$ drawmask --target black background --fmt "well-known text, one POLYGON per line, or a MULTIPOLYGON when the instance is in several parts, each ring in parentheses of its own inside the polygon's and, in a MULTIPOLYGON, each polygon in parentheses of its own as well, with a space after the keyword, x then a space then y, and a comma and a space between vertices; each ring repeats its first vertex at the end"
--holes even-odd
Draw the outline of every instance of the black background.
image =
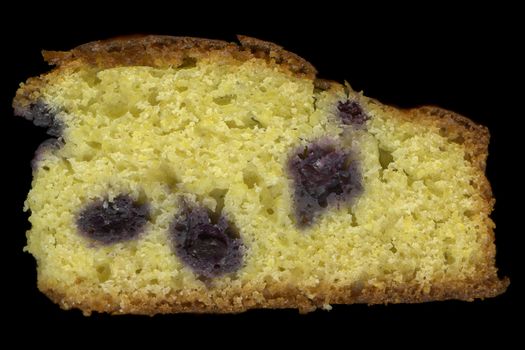
POLYGON ((513 200, 522 189, 514 185, 519 179, 521 150, 515 137, 522 114, 516 107, 520 99, 514 86, 522 71, 518 66, 518 47, 524 43, 516 17, 517 9, 473 8, 385 8, 381 6, 365 8, 318 3, 314 6, 300 6, 284 13, 280 7, 228 7, 223 4, 214 9, 200 3, 196 8, 144 7, 130 14, 99 7, 81 17, 78 11, 63 13, 58 8, 13 10, 5 11, 14 18, 3 24, 7 50, 3 55, 5 61, 1 105, 7 163, 3 170, 7 186, 3 193, 9 197, 4 204, 9 229, 4 229, 3 260, 9 283, 2 291, 8 294, 5 308, 11 325, 19 324, 52 327, 58 323, 81 331, 90 327, 105 330, 98 335, 124 334, 149 327, 171 329, 178 332, 200 331, 231 335, 240 328, 264 331, 266 338, 287 333, 297 338, 316 338, 328 334, 358 337, 373 329, 377 335, 373 342, 388 336, 394 343, 411 335, 419 334, 437 342, 451 335, 462 335, 474 339, 485 339, 495 328, 503 331, 500 341, 516 335, 514 327, 522 325, 522 321, 513 319, 522 305, 518 301, 518 238, 524 231, 515 226, 518 205, 513 200), (66 50, 89 41, 133 33, 145 33, 203 37, 235 41, 235 34, 243 34, 274 42, 310 61, 319 71, 318 77, 341 81, 348 80, 354 88, 385 103, 406 107, 436 105, 455 111, 489 127, 492 136, 487 171, 497 202, 493 218, 497 225, 497 262, 501 275, 510 277, 512 282, 507 292, 496 298, 471 303, 452 301, 412 305, 364 306, 335 306, 331 312, 319 311, 301 316, 294 310, 254 310, 238 315, 163 315, 152 317, 94 315, 87 319, 78 311, 62 311, 37 290, 35 264, 31 255, 23 252, 28 215, 22 212, 23 201, 30 187, 31 177, 30 161, 36 148, 46 137, 44 131, 13 115, 10 104, 19 83, 49 69, 41 58, 40 50, 66 50))

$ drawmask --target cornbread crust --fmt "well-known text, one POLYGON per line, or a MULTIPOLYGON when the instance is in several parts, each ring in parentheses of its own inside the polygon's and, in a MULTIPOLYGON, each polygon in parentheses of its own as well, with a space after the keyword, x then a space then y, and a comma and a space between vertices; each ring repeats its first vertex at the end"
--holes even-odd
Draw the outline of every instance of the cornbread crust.
POLYGON ((223 290, 219 293, 211 293, 205 296, 199 293, 186 293, 182 294, 174 293, 164 298, 158 298, 145 294, 137 293, 133 296, 123 295, 117 297, 107 294, 98 294, 87 295, 81 287, 76 290, 69 290, 67 296, 56 289, 52 286, 39 283, 39 289, 53 301, 65 309, 77 308, 82 310, 85 315, 89 315, 94 311, 115 314, 140 314, 152 316, 156 314, 169 313, 239 313, 255 308, 296 308, 302 313, 308 313, 331 304, 347 304, 364 303, 368 304, 413 303, 454 299, 468 301, 496 296, 504 292, 508 285, 508 280, 501 281, 496 276, 484 280, 463 282, 451 282, 444 285, 434 285, 429 293, 422 293, 419 284, 408 284, 403 288, 387 288, 383 290, 359 286, 349 286, 345 288, 334 288, 328 285, 322 285, 317 288, 318 297, 311 298, 297 290, 291 288, 275 286, 266 286, 267 290, 261 293, 260 289, 247 286, 241 290, 223 290))
POLYGON ((39 88, 52 81, 65 72, 74 70, 85 65, 107 68, 119 66, 142 66, 163 67, 184 65, 192 60, 207 57, 228 62, 241 62, 254 58, 263 58, 270 64, 286 72, 302 78, 314 79, 317 72, 311 64, 297 55, 287 51, 275 44, 244 36, 237 36, 240 44, 230 43, 224 41, 186 37, 179 37, 147 35, 149 36, 128 36, 87 43, 65 52, 57 51, 43 51, 43 56, 46 62, 57 67, 50 72, 41 76, 28 79, 23 88, 18 90, 13 103, 16 115, 24 115, 28 105, 39 98, 39 88))
MULTIPOLYGON (((115 313, 127 313, 148 314, 179 312, 239 312, 252 308, 297 308, 304 313, 329 304, 367 303, 371 304, 397 302, 413 303, 434 300, 454 299, 469 300, 494 296, 504 292, 509 283, 508 279, 499 280, 496 273, 493 222, 487 218, 485 228, 490 236, 486 243, 483 254, 486 259, 485 268, 470 281, 461 280, 444 283, 433 283, 430 291, 423 292, 418 283, 405 283, 401 289, 398 285, 381 288, 363 284, 341 288, 320 284, 315 291, 316 296, 312 298, 297 290, 285 285, 245 285, 240 289, 226 288, 219 291, 211 291, 205 297, 200 293, 173 293, 161 298, 138 292, 131 295, 88 294, 81 281, 64 295, 58 286, 39 280, 39 289, 64 308, 81 308, 87 315, 92 311, 115 313)), ((301 78, 314 80, 316 71, 308 62, 274 44, 247 37, 239 37, 240 45, 218 41, 182 37, 145 36, 112 39, 85 44, 67 52, 44 52, 45 61, 58 66, 53 71, 40 77, 32 78, 18 91, 13 104, 16 114, 23 115, 30 103, 38 100, 40 87, 44 86, 66 72, 87 65, 107 67, 143 65, 157 67, 178 66, 192 59, 207 58, 229 61, 244 61, 255 57, 265 59, 269 64, 301 78)), ((476 169, 477 187, 483 198, 476 209, 487 216, 491 213, 495 202, 489 183, 484 174, 488 152, 489 133, 487 129, 458 114, 435 107, 422 107, 415 109, 410 109, 394 114, 400 118, 421 124, 438 127, 441 133, 452 141, 462 145, 465 151, 465 159, 476 169)), ((315 80, 316 85, 325 90, 337 86, 337 83, 315 80)), ((385 110, 399 111, 392 107, 382 106, 385 110)))

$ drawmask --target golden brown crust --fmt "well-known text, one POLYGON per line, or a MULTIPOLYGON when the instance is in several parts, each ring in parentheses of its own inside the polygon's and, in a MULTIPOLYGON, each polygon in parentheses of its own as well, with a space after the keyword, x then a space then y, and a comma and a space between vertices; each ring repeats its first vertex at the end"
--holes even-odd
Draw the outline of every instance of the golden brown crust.
POLYGON ((41 88, 64 72, 87 65, 102 68, 109 68, 119 66, 141 66, 164 67, 170 66, 177 67, 197 59, 208 58, 212 57, 216 60, 241 62, 255 58, 264 59, 269 64, 300 78, 315 79, 316 69, 307 61, 275 44, 244 36, 237 36, 240 44, 230 43, 224 41, 187 37, 181 37, 150 35, 135 35, 115 38, 87 43, 65 52, 57 51, 43 51, 44 60, 57 68, 39 77, 31 78, 18 90, 13 103, 16 115, 22 115, 27 109, 30 104, 39 98, 39 92, 41 88))
POLYGON ((134 36, 120 37, 107 40, 91 42, 77 47, 67 52, 44 51, 44 59, 51 64, 59 66, 66 65, 78 60, 95 66, 104 67, 139 65, 158 67, 177 66, 189 58, 201 58, 206 57, 213 53, 219 53, 226 57, 244 61, 255 57, 264 59, 269 62, 298 76, 312 79, 316 73, 315 68, 307 61, 275 44, 244 36, 238 36, 240 45, 223 41, 197 38, 147 35, 148 36, 134 36))
MULTIPOLYGON (((313 290, 316 297, 308 297, 305 292, 286 286, 245 286, 240 290, 212 291, 204 297, 201 293, 173 294, 161 298, 147 294, 121 295, 118 300, 108 294, 94 293, 82 288, 81 283, 66 294, 61 292, 61 287, 47 281, 39 281, 39 289, 65 309, 79 308, 88 314, 93 311, 115 313, 127 313, 148 314, 179 312, 239 312, 252 308, 297 308, 302 312, 308 312, 327 304, 376 303, 411 303, 435 300, 453 299, 468 300, 495 296, 504 292, 509 283, 508 279, 499 280, 496 272, 493 224, 489 217, 495 201, 489 183, 485 176, 486 159, 488 154, 489 133, 487 129, 458 114, 435 107, 428 107, 406 110, 394 114, 411 121, 438 128, 440 134, 451 141, 463 145, 466 160, 475 171, 476 185, 482 197, 477 209, 487 217, 486 229, 491 238, 486 243, 484 254, 486 258, 485 265, 480 267, 480 274, 469 281, 462 280, 433 283, 430 290, 424 291, 415 283, 387 286, 380 288, 369 285, 336 286, 322 285, 313 290)), ((239 37, 240 45, 221 41, 180 37, 154 36, 142 36, 112 39, 85 44, 67 52, 44 52, 45 59, 58 67, 53 71, 40 77, 30 79, 18 92, 13 104, 18 114, 39 98, 39 89, 68 70, 85 66, 110 67, 126 65, 177 66, 187 63, 190 59, 209 58, 224 60, 243 61, 254 58, 259 58, 296 76, 313 80, 316 89, 329 90, 340 85, 334 82, 315 79, 316 71, 308 62, 274 44, 247 37, 239 37)))
POLYGON ((367 285, 339 287, 328 285, 320 285, 315 290, 316 297, 312 297, 306 292, 286 286, 275 285, 265 287, 247 286, 238 290, 223 290, 219 292, 211 292, 205 295, 195 292, 169 294, 160 298, 146 293, 137 293, 133 295, 119 295, 118 300, 110 294, 83 292, 81 287, 76 294, 68 291, 67 295, 47 285, 39 284, 39 289, 64 309, 79 308, 87 315, 93 312, 105 312, 113 314, 137 314, 152 315, 164 313, 236 313, 255 308, 293 308, 305 313, 334 304, 345 304, 364 303, 368 304, 413 303, 454 299, 468 301, 496 296, 504 292, 508 285, 508 280, 501 281, 496 277, 484 280, 474 281, 450 281, 433 284, 431 290, 425 293, 417 283, 409 283, 402 286, 392 286, 381 289, 367 285))

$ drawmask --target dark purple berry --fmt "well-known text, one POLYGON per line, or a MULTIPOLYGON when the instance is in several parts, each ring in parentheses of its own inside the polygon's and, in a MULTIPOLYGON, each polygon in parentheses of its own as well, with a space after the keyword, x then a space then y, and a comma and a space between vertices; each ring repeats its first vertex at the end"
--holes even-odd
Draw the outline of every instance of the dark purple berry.
POLYGON ((46 152, 55 150, 59 148, 64 144, 61 136, 64 127, 62 122, 56 116, 56 109, 52 108, 47 104, 41 100, 37 100, 39 101, 32 103, 25 107, 15 106, 15 114, 33 122, 37 126, 47 128, 47 133, 56 138, 53 138, 46 140, 39 146, 31 163, 31 168, 35 171, 42 156, 46 152))
POLYGON ((197 206, 191 206, 184 202, 182 205, 183 208, 176 218, 172 226, 170 231, 177 256, 197 274, 204 277, 211 278, 235 271, 240 268, 242 261, 242 243, 235 227, 222 215, 218 217, 205 207, 197 206))
POLYGON ((62 133, 63 129, 63 124, 56 116, 56 109, 52 108, 47 104, 40 100, 36 102, 31 104, 26 108, 15 108, 15 114, 33 122, 37 126, 47 128, 47 133, 52 136, 56 137, 60 137, 62 133))
POLYGON ((128 195, 123 194, 116 197, 111 201, 106 199, 102 200, 98 200, 90 204, 79 213, 77 220, 77 225, 80 233, 89 238, 104 244, 110 244, 130 240, 137 237, 143 230, 150 216, 148 204, 141 204, 134 200, 128 195))
POLYGON ((293 154, 289 161, 289 169, 294 181, 294 202, 298 227, 305 227, 311 225, 318 213, 333 204, 353 198, 361 191, 360 174, 355 161, 352 161, 350 153, 346 153, 336 147, 334 143, 329 141, 322 141, 305 146, 293 154))
POLYGON ((360 104, 356 101, 348 100, 344 102, 339 102, 337 107, 338 109, 340 118, 343 124, 348 125, 361 126, 370 118, 363 110, 360 104))

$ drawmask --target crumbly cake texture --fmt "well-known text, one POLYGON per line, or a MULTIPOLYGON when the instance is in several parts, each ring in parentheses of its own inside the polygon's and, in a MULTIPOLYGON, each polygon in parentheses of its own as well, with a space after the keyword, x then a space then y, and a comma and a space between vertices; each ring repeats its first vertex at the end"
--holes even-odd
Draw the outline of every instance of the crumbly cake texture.
POLYGON ((489 130, 455 113, 431 106, 406 110, 389 107, 337 83, 316 79, 316 71, 308 62, 274 44, 239 36, 240 44, 184 37, 140 36, 88 43, 67 52, 44 52, 44 58, 57 68, 20 86, 13 103, 15 113, 47 128, 54 138, 39 147, 33 162, 33 183, 24 208, 31 212, 27 249, 38 261, 38 288, 65 309, 79 308, 86 314, 97 312, 149 314, 179 312, 239 312, 252 308, 298 308, 302 313, 342 303, 407 303, 449 299, 471 300, 495 296, 505 291, 509 279, 499 279, 495 265, 494 225, 489 216, 495 203, 485 174, 489 130))

